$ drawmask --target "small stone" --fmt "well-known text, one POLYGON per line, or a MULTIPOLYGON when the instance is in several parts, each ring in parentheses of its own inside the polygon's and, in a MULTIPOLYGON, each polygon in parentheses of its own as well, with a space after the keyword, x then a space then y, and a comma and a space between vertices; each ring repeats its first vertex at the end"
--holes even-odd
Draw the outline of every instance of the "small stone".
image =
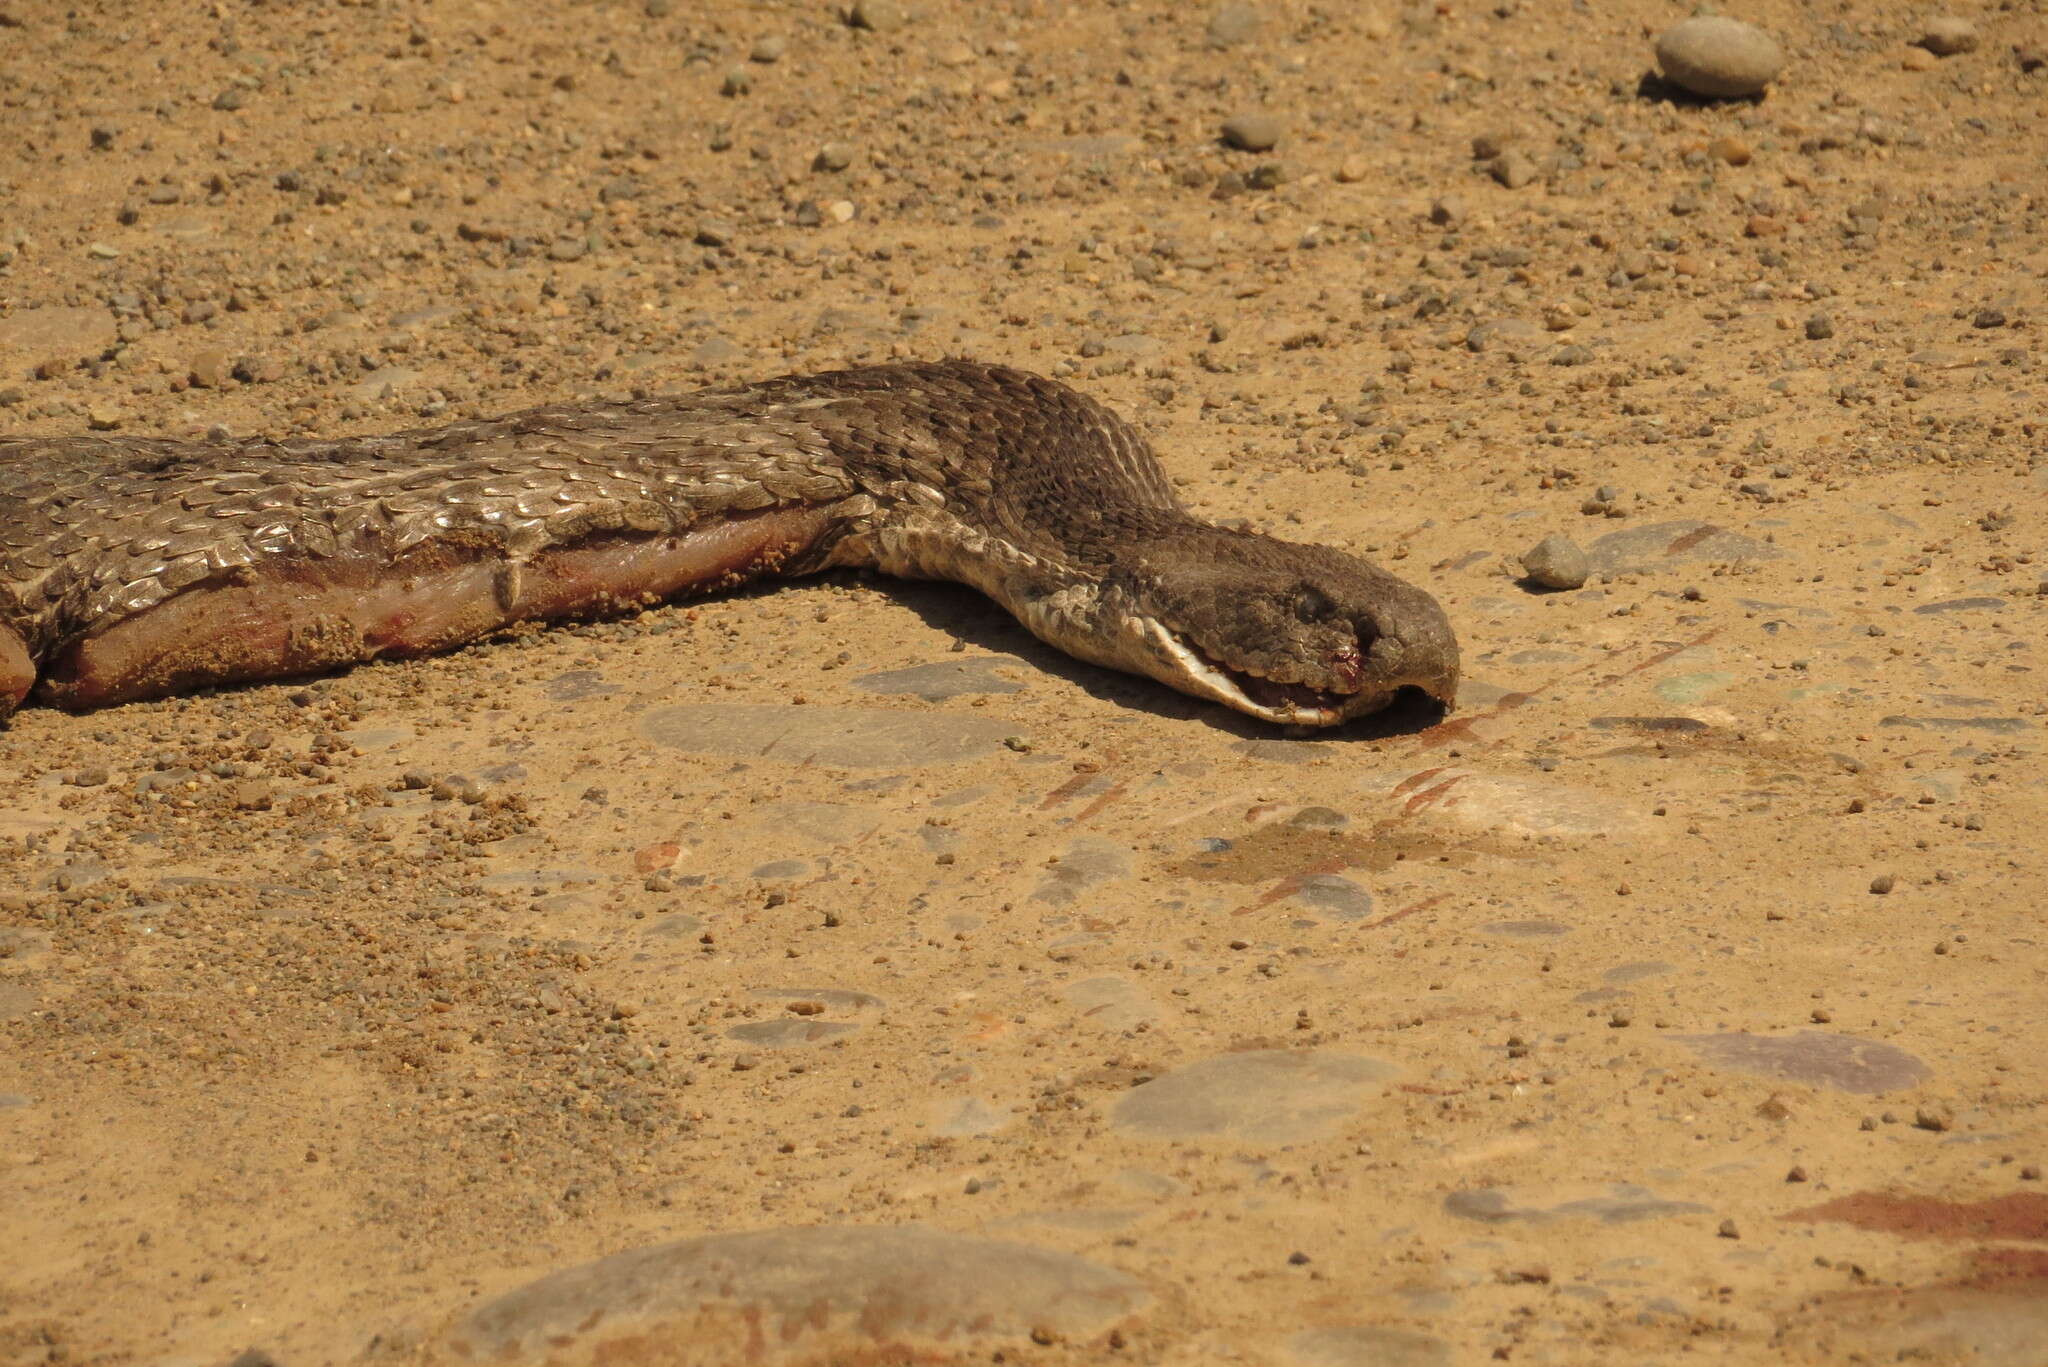
POLYGON ((76 770, 68 776, 66 781, 72 786, 83 787, 103 786, 110 781, 109 771, 104 766, 93 766, 76 770))
POLYGON ((1943 57, 1969 52, 1978 47, 1979 39, 1975 26, 1967 20, 1953 16, 1940 16, 1928 22, 1919 43, 1925 50, 1943 57))
POLYGON ((1351 156, 1341 161, 1333 174, 1337 182, 1345 184, 1354 184, 1365 180, 1370 173, 1370 165, 1363 157, 1351 156))
POLYGON ((1502 155, 1515 139, 1515 135, 1509 130, 1493 130, 1476 135, 1471 142, 1472 158, 1477 161, 1489 161, 1502 155))
POLYGON ((199 353, 192 358, 188 373, 189 383, 201 388, 217 389, 222 387, 232 372, 228 358, 223 351, 211 350, 199 353))
POLYGON ((1895 880, 1892 874, 1887 873, 1874 877, 1869 884, 1869 891, 1876 895, 1887 895, 1895 888, 1895 880))
POLYGON ((1655 49, 1658 66, 1666 80, 1692 93, 1709 98, 1737 99, 1759 96, 1782 69, 1784 55, 1775 40, 1754 26, 1719 15, 1689 18, 1667 30, 1658 38, 1655 49))
POLYGON ((1545 538, 1521 556, 1521 563, 1528 579, 1542 587, 1555 590, 1568 590, 1583 587, 1590 575, 1590 567, 1585 552, 1569 538, 1561 535, 1553 535, 1545 538))
POLYGON ((1280 141, 1283 131, 1281 121, 1275 116, 1255 112, 1236 115, 1224 121, 1221 127, 1221 136, 1226 145, 1243 151, 1260 152, 1270 150, 1280 141))
POLYGON ((274 799, 273 787, 269 781, 260 779, 238 781, 233 790, 233 801, 236 809, 247 811, 266 811, 271 809, 274 799))
POLYGON ((2008 322, 2007 314, 2001 309, 1988 307, 1979 310, 1972 316, 1972 327, 1987 330, 2006 326, 2008 322))
POLYGON ((1717 1237, 1734 1240, 1740 1238, 1738 1227, 1733 1219, 1724 1219, 1720 1224, 1717 1230, 1717 1237))
POLYGON ((1900 57, 1900 66, 1903 70, 1918 72, 1931 70, 1939 65, 1939 58, 1923 47, 1914 46, 1908 48, 1900 57))
POLYGON ((856 150, 849 144, 835 141, 822 145, 813 158, 812 167, 814 171, 835 172, 844 170, 852 164, 856 150))
POLYGON ((110 431, 119 428, 125 419, 125 415, 109 404, 98 403, 89 406, 87 416, 90 429, 100 431, 110 431))
POLYGON ((735 231, 731 225, 719 220, 704 220, 697 224, 693 239, 696 245, 715 248, 725 246, 732 240, 735 231))
POLYGON ((1953 1110, 1945 1105, 1934 1104, 1916 1107, 1914 1123, 1917 1128, 1935 1132, 1947 1132, 1955 1127, 1955 1116, 1953 1110))
POLYGON ((109 244, 102 242, 94 242, 88 245, 87 254, 95 259, 104 260, 117 259, 121 254, 119 249, 109 244))
POLYGON ((1708 144, 1707 150, 1709 155, 1731 166, 1743 166, 1749 164, 1752 159, 1752 151, 1748 145, 1735 138, 1723 136, 1715 139, 1708 144))
POLYGON ((749 60, 761 64, 772 64, 778 61, 784 56, 787 49, 787 41, 782 35, 764 35, 753 44, 749 54, 749 60))
POLYGON ((721 84, 721 94, 727 97, 735 97, 749 93, 752 88, 752 75, 746 68, 736 66, 726 71, 721 84))
POLYGON ((1253 4, 1235 2, 1221 5, 1211 15, 1206 28, 1206 41, 1210 47, 1221 50, 1240 45, 1255 38, 1262 22, 1262 14, 1253 4))
POLYGON ((1815 313, 1807 318, 1804 325, 1805 336, 1810 340, 1824 340, 1832 338, 1835 334, 1835 328, 1830 316, 1825 313, 1815 313))
POLYGON ((1521 152, 1509 151, 1493 159, 1487 166, 1488 174, 1498 183, 1508 189, 1519 189, 1538 178, 1539 170, 1535 162, 1521 152))
POLYGON ((899 0, 856 0, 846 12, 846 23, 851 27, 877 33, 890 32, 906 26, 910 21, 910 16, 899 0))
POLYGON ((217 110, 233 112, 242 109, 246 102, 246 93, 241 87, 229 87, 219 92, 212 101, 212 107, 217 110))
POLYGON ((1451 227, 1462 223, 1466 217, 1466 210, 1462 201, 1454 198, 1444 197, 1433 201, 1429 214, 1430 222, 1438 226, 1451 227))

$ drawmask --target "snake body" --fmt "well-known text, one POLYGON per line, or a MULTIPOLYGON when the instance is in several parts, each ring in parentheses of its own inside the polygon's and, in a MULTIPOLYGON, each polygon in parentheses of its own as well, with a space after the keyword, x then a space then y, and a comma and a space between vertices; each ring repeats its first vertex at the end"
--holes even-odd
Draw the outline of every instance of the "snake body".
POLYGON ((1101 404, 1042 376, 964 361, 865 367, 632 402, 543 407, 494 420, 339 440, 188 442, 135 437, 0 438, 0 717, 31 695, 75 710, 241 680, 285 677, 446 650, 519 619, 605 615, 771 575, 864 565, 895 576, 957 580, 986 592, 1039 637, 1081 659, 1133 672, 1275 722, 1328 725, 1377 709, 1408 687, 1450 704, 1458 675, 1457 645, 1441 607, 1425 592, 1350 554, 1201 523, 1185 510, 1143 437, 1101 404))

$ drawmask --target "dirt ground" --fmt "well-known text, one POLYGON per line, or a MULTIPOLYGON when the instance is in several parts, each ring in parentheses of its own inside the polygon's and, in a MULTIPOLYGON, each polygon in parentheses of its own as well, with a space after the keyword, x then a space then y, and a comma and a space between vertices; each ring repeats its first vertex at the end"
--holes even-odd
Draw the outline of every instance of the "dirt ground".
POLYGON ((1766 99, 1700 104, 1643 82, 1667 4, 1466 4, 868 3, 862 28, 822 2, 0 3, 0 431, 330 435, 895 357, 975 356, 1062 376, 1133 418, 1201 513, 1369 554, 1440 596, 1462 636, 1468 678, 1455 713, 1296 737, 1056 655, 969 591, 843 575, 494 641, 450 657, 76 716, 27 708, 0 732, 0 1361, 102 1364, 959 1360, 1200 1364, 2048 1362, 2044 673, 2048 668, 2048 16, 2025 0, 1961 8, 1978 41, 1948 56, 1914 45, 1939 11, 1896 5, 1745 5, 1788 59, 1766 99), (1518 557, 1552 534, 1589 552, 1584 588, 1537 591, 1518 557), (1224 121, 1277 119, 1269 151, 1227 147, 1224 121))

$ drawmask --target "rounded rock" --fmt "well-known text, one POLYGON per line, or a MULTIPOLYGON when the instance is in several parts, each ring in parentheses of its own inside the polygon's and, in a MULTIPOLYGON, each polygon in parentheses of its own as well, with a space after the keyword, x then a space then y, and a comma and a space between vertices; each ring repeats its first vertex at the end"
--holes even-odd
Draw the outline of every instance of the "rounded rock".
POLYGON ((1739 99, 1760 95, 1783 68, 1782 48, 1769 35, 1751 25, 1723 16, 1689 18, 1664 32, 1656 42, 1655 54, 1663 78, 1686 90, 1708 98, 1739 99))
POLYGON ((455 1360, 513 1364, 588 1364, 622 1362, 787 1364, 959 1353, 971 1347, 1014 1347, 1051 1333, 1069 1342, 1102 1336, 1148 1307, 1153 1297, 1129 1275, 1055 1250, 911 1227, 819 1227, 714 1235, 632 1250, 554 1273, 496 1298, 468 1314, 447 1338, 455 1360))
POLYGON ((1545 538, 1521 556, 1520 561, 1528 579, 1541 587, 1557 590, 1580 589, 1587 581, 1592 570, 1584 550, 1569 538, 1561 535, 1553 535, 1545 538))
POLYGON ((1965 19, 1953 16, 1941 16, 1928 21, 1918 46, 1939 56, 1951 56, 1972 51, 1978 46, 1979 36, 1975 26, 1965 19))
POLYGON ((1281 122, 1276 116, 1260 113, 1243 113, 1225 120, 1221 127, 1221 136, 1226 145, 1239 150, 1254 152, 1268 151, 1279 143, 1283 130, 1281 122))

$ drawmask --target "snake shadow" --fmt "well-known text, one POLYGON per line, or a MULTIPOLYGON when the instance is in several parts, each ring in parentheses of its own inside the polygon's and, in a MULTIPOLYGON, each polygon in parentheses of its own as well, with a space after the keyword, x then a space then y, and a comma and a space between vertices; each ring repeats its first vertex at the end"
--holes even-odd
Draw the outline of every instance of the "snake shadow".
MULTIPOLYGON (((1313 737, 1315 741, 1373 741, 1415 734, 1443 720, 1444 708, 1419 694, 1401 697, 1389 708, 1336 728, 1283 727, 1235 712, 1220 704, 1179 693, 1156 681, 1080 661, 1042 642, 991 601, 972 589, 943 582, 888 580, 887 596, 922 619, 928 626, 971 647, 1016 656, 1036 670, 1061 678, 1090 696, 1121 708, 1172 722, 1195 722, 1240 739, 1269 742, 1313 737)), ((850 575, 841 582, 883 587, 884 581, 850 575)))

